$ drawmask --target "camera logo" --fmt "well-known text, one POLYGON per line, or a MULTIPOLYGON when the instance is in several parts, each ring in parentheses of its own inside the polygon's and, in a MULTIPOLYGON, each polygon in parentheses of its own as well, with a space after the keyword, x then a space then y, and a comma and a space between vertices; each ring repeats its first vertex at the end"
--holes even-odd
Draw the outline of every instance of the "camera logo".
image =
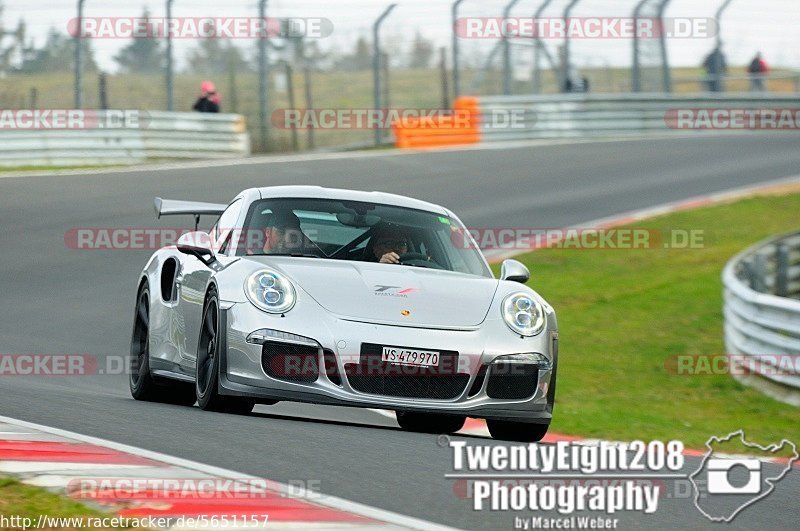
POLYGON ((761 487, 761 463, 756 459, 717 459, 709 459, 707 465, 707 489, 709 494, 756 494, 760 493, 761 487), (744 485, 738 486, 735 485, 731 478, 732 472, 736 471, 736 469, 742 467, 749 472, 749 477, 744 485))
POLYGON ((767 496, 776 488, 776 484, 791 470, 794 463, 800 456, 794 443, 784 439, 778 443, 762 446, 747 441, 742 429, 723 437, 711 437, 706 444, 708 450, 703 459, 699 468, 689 476, 695 492, 694 501, 697 508, 710 520, 716 522, 731 522, 742 510, 767 496))

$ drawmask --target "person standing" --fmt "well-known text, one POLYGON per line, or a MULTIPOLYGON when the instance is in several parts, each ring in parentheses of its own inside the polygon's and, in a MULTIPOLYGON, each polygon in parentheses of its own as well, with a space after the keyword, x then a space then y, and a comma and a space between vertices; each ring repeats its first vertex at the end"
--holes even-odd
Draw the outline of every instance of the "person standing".
POLYGON ((220 110, 220 103, 221 99, 218 93, 217 93, 213 82, 206 80, 201 83, 200 96, 192 108, 197 112, 218 113, 220 110))
POLYGON ((705 59, 703 65, 707 74, 707 82, 708 90, 712 92, 723 92, 722 76, 727 73, 727 66, 725 57, 720 48, 716 47, 705 59))
POLYGON ((755 92, 762 92, 766 90, 765 78, 769 71, 769 66, 763 58, 761 52, 758 52, 749 65, 746 71, 750 74, 751 82, 751 90, 755 92))

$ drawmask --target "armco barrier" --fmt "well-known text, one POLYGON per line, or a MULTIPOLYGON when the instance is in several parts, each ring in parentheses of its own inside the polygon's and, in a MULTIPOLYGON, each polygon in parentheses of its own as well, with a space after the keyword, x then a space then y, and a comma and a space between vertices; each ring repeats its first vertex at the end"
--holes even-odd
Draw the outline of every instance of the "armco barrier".
MULTIPOLYGON (((674 127, 678 109, 800 109, 800 98, 780 94, 776 95, 751 93, 741 94, 701 94, 678 95, 670 94, 564 94, 532 96, 489 96, 477 98, 458 98, 454 111, 469 101, 480 142, 613 136, 629 136, 687 130, 674 127)), ((420 127, 401 128, 395 127, 397 147, 420 147, 407 139, 411 138, 425 145, 424 136, 436 134, 446 137, 446 145, 475 143, 474 137, 460 137, 447 132, 447 126, 440 132, 433 126, 435 133, 420 127)))
POLYGON ((800 314, 800 232, 777 237, 749 248, 732 259, 726 266, 723 273, 724 294, 725 338, 727 352, 736 360, 750 362, 744 364, 748 371, 732 371, 738 379, 781 401, 800 407, 800 314))
MULTIPOLYGON (((33 166, 75 166, 129 164, 143 162, 150 159, 199 159, 244 156, 250 154, 250 141, 244 118, 235 114, 182 113, 180 112, 142 112, 139 116, 139 127, 134 128, 42 129, 0 129, 0 166, 10 167, 33 166)), ((105 123, 105 111, 97 111, 98 123, 105 123)))

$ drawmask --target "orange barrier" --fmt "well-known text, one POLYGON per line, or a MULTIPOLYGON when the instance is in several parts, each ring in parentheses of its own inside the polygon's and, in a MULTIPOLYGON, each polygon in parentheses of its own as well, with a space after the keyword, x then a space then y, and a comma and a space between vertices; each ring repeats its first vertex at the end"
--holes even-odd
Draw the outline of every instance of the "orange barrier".
POLYGON ((458 97, 455 102, 452 115, 417 118, 408 118, 401 122, 393 122, 392 127, 396 140, 395 144, 397 148, 421 148, 476 144, 480 142, 479 120, 480 116, 478 101, 476 97, 458 97))

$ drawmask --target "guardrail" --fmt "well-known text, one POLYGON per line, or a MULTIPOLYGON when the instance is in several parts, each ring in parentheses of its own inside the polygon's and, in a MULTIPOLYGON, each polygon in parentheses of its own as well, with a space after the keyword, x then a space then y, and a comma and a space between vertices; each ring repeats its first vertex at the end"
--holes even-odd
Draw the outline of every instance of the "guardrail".
MULTIPOLYGON (((474 109, 469 126, 478 128, 478 141, 483 142, 539 139, 629 136, 676 131, 686 132, 679 121, 678 110, 755 109, 794 109, 794 121, 800 122, 796 112, 800 106, 799 98, 786 95, 758 93, 694 94, 643 94, 573 94, 506 96, 489 96, 477 98, 459 98, 454 108, 454 114, 465 107, 461 100, 469 103, 474 109)), ((446 130, 452 126, 442 119, 441 124, 427 123, 424 127, 394 128, 398 147, 416 147, 416 137, 437 136, 437 127, 443 128, 441 135, 449 140, 448 145, 475 143, 475 139, 467 135, 458 135, 446 130)))
MULTIPOLYGON (((800 93, 800 72, 789 71, 791 72, 774 72, 764 75, 743 74, 737 75, 724 74, 718 79, 726 85, 729 83, 740 84, 752 84, 753 80, 759 80, 765 90, 772 85, 781 84, 788 85, 790 83, 795 93, 800 93)), ((694 85, 697 89, 702 90, 706 89, 710 83, 718 80, 715 76, 704 75, 693 77, 672 77, 672 83, 673 87, 684 85, 694 85)), ((783 91, 775 90, 779 92, 786 92, 786 86, 783 91)))
POLYGON ((759 243, 736 256, 727 264, 723 272, 725 325, 724 329, 726 348, 731 360, 742 369, 733 371, 734 377, 746 384, 753 385, 769 396, 800 407, 800 231, 759 243))
POLYGON ((243 116, 234 114, 189 113, 171 112, 137 112, 137 125, 131 126, 117 121, 122 111, 87 111, 91 117, 89 127, 72 129, 44 128, 0 128, 0 166, 11 167, 38 166, 79 166, 133 164, 155 159, 203 159, 245 156, 250 154, 250 139, 243 116))
POLYGON ((492 96, 479 98, 478 105, 481 112, 481 131, 483 142, 527 139, 638 135, 644 133, 659 133, 682 130, 670 126, 670 120, 677 117, 677 110, 770 108, 779 109, 798 107, 798 98, 784 95, 748 94, 715 95, 703 94, 683 95, 661 94, 577 94, 534 96, 492 96))

